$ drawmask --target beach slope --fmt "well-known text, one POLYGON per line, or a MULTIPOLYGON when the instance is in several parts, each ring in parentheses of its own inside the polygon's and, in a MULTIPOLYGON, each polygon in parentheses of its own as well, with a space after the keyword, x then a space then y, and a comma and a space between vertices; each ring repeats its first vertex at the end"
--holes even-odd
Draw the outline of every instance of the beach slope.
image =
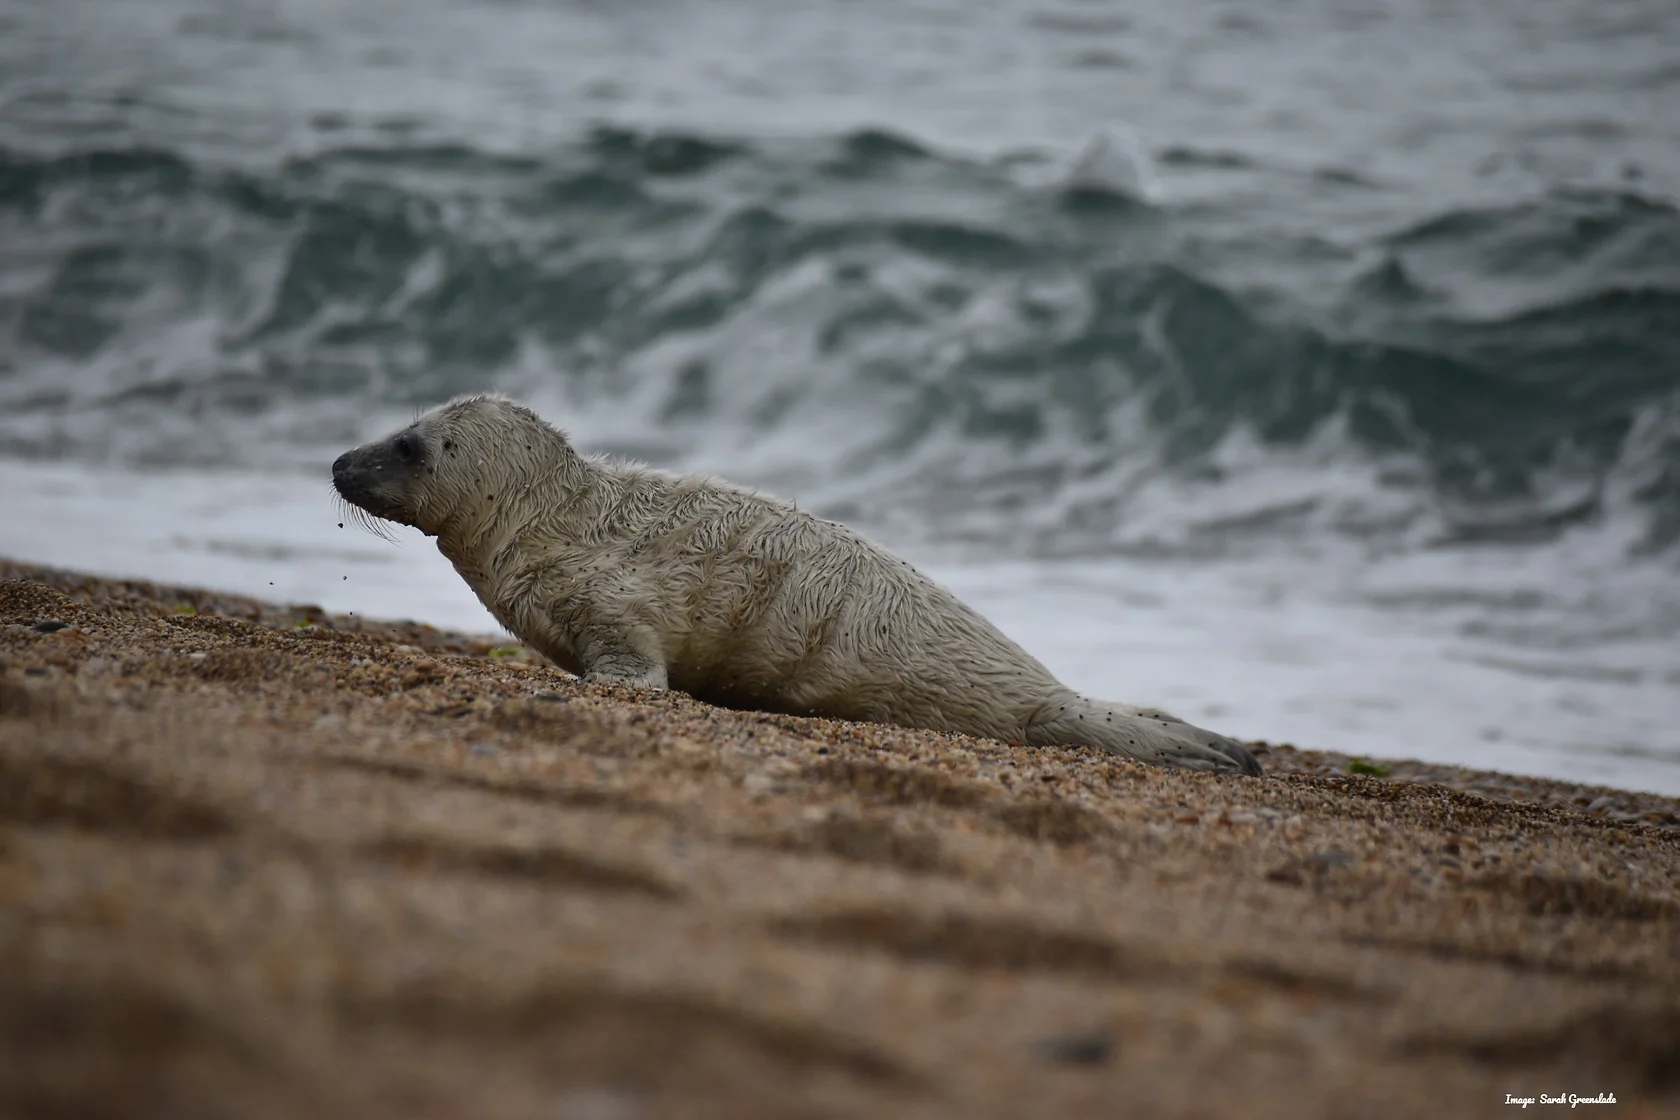
POLYGON ((1615 1093, 1620 1117, 1680 1106, 1680 807, 1672 799, 1433 766, 1259 746, 1265 780, 1155 771, 1082 750, 1040 749, 901 729, 718 710, 685 698, 588 685, 495 640, 0 561, 0 1115, 101 1117, 1214 1116, 1490 1115, 1511 1095, 1615 1093))

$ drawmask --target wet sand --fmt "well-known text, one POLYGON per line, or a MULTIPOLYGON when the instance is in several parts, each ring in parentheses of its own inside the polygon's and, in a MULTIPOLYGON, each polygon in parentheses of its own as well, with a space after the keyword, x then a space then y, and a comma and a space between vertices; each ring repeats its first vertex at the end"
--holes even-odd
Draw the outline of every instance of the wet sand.
POLYGON ((588 685, 490 639, 0 562, 0 1115, 48 1117, 544 1117, 604 1120, 666 1116, 1508 1116, 1505 1095, 1615 1093, 1617 1117, 1680 1109, 1680 804, 1669 798, 1425 765, 1262 746, 1264 781, 1155 771, 1097 756, 892 728, 716 710, 685 698, 588 685))

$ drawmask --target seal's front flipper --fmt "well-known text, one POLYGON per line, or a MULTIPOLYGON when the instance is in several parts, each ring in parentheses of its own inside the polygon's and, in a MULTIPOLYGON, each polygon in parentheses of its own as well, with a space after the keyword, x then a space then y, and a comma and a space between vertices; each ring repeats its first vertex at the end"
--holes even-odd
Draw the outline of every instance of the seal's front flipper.
POLYGON ((668 688, 665 670, 661 666, 654 669, 639 672, 615 669, 611 670, 594 669, 585 673, 583 680, 596 683, 620 685, 628 688, 653 691, 662 691, 668 688))
POLYGON ((592 636, 580 653, 585 679, 593 682, 616 684, 638 689, 663 690, 668 689, 668 675, 664 662, 634 648, 634 642, 626 635, 600 633, 592 636))

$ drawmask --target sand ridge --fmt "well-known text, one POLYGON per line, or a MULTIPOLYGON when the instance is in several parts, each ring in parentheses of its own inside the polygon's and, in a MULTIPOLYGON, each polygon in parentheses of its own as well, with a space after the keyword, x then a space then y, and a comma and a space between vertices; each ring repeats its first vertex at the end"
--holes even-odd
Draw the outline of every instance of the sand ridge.
POLYGON ((1266 747, 1264 781, 1152 770, 1080 750, 1040 749, 892 728, 716 710, 681 696, 591 686, 495 642, 240 598, 0 563, 0 1113, 91 1116, 684 1116, 1487 1115, 1510 1094, 1616 1092, 1622 1116, 1680 1106, 1680 807, 1672 799, 1386 761, 1387 778, 1348 773, 1345 757, 1266 747))

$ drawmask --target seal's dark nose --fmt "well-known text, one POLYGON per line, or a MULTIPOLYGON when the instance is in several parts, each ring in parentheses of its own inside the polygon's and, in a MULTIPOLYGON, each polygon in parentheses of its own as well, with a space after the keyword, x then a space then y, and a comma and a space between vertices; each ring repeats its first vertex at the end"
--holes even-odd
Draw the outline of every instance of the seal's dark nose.
POLYGON ((338 457, 334 462, 332 466, 332 472, 335 477, 343 473, 348 467, 353 452, 346 452, 338 457))

